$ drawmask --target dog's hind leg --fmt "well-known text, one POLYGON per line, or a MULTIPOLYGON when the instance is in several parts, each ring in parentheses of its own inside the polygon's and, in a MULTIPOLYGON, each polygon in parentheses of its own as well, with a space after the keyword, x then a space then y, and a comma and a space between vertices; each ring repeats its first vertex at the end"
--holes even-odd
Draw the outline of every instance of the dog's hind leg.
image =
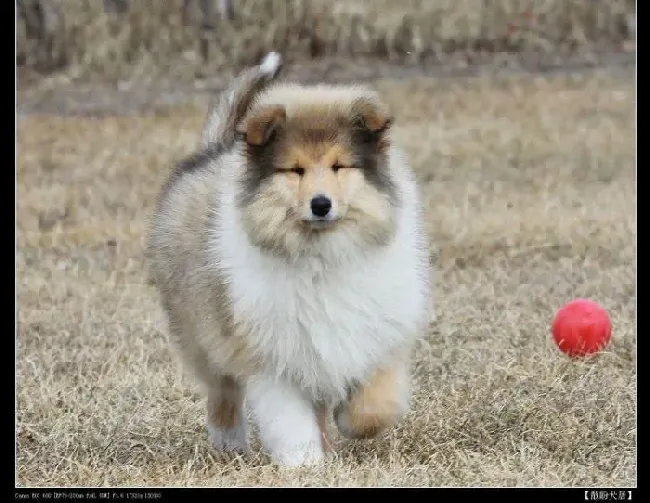
POLYGON ((208 388, 207 411, 207 426, 210 442, 215 449, 221 452, 233 452, 244 454, 250 452, 247 437, 247 431, 246 416, 244 408, 244 385, 229 376, 215 376, 212 385, 208 388))

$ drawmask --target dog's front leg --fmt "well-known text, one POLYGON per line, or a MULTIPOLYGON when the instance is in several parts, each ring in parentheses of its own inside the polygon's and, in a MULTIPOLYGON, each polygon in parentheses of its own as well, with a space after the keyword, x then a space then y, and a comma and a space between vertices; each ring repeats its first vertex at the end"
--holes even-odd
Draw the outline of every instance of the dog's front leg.
POLYGON ((287 382, 262 376, 250 379, 248 397, 253 416, 258 426, 261 443, 276 464, 284 466, 296 466, 319 463, 324 457, 324 449, 316 410, 313 404, 298 388, 287 382))
POLYGON ((355 439, 375 437, 396 423, 408 409, 409 393, 409 377, 407 365, 401 362, 391 366, 378 369, 364 382, 355 387, 351 392, 348 400, 338 405, 334 410, 334 418, 337 426, 342 435, 355 439))

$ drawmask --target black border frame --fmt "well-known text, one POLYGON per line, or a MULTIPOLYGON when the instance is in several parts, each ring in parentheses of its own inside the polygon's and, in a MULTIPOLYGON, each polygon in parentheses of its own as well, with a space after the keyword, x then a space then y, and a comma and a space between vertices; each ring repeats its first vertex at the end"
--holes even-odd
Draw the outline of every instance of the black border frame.
MULTIPOLYGON (((123 488, 20 488, 16 486, 14 473, 14 501, 27 500, 33 501, 74 500, 114 501, 133 500, 164 501, 211 499, 220 491, 224 496, 233 491, 240 490, 259 493, 265 491, 280 491, 286 494, 298 489, 280 488, 123 488)), ((563 501, 623 501, 611 497, 612 492, 618 493, 622 491, 630 495, 625 501, 637 501, 639 497, 638 486, 626 488, 611 487, 591 488, 586 487, 576 488, 339 488, 346 493, 357 493, 361 491, 388 492, 392 489, 401 489, 412 494, 430 491, 433 495, 443 499, 466 498, 486 498, 495 497, 505 501, 509 500, 520 501, 524 498, 528 500, 552 500, 556 503, 563 501)), ((16 238, 17 168, 17 94, 18 82, 16 62, 16 27, 17 5, 14 2, 13 30, 8 29, 5 35, 8 40, 10 32, 14 34, 14 129, 15 133, 14 146, 14 184, 13 197, 2 201, 8 205, 13 201, 13 211, 5 214, 13 214, 14 240, 10 248, 14 248, 14 304, 13 321, 14 344, 13 363, 5 368, 14 368, 14 419, 16 414, 15 372, 17 341, 17 280, 15 268, 17 242, 16 238)), ((638 146, 638 111, 635 120, 635 132, 638 146)), ((13 435, 14 467, 16 458, 15 429, 13 435)), ((637 187, 641 182, 642 170, 637 169, 637 187)), ((636 150, 636 165, 639 166, 640 149, 636 150)), ((306 490, 325 490, 338 488, 302 488, 306 490)), ((642 202, 637 196, 637 214, 642 202)), ((639 93, 635 91, 638 109, 639 93)), ((638 73, 635 67, 635 80, 638 80, 638 73)), ((639 472, 639 462, 637 453, 637 473, 639 472)), ((637 69, 639 44, 637 40, 637 69)), ((637 260, 637 286, 639 273, 637 260)), ((637 452, 639 441, 637 432, 637 452)), ((637 6, 637 19, 640 14, 637 6)), ((637 407, 637 425, 639 415, 637 407)), ((7 47, 11 43, 7 40, 7 47)))
MULTIPOLYGON (((14 501, 71 501, 92 500, 98 502, 109 501, 173 501, 210 499, 229 496, 236 497, 237 491, 252 493, 280 492, 287 496, 292 492, 301 491, 296 497, 304 498, 304 491, 320 491, 337 488, 275 488, 167 488, 163 489, 123 488, 105 489, 15 489, 14 501)), ((599 501, 638 501, 638 489, 601 488, 433 488, 342 488, 338 490, 353 495, 369 491, 374 493, 400 490, 408 492, 410 496, 423 496, 427 493, 434 497, 446 500, 459 499, 485 499, 497 498, 501 501, 515 501, 529 500, 561 502, 599 501), (625 494, 625 499, 614 499, 611 494, 625 494)))

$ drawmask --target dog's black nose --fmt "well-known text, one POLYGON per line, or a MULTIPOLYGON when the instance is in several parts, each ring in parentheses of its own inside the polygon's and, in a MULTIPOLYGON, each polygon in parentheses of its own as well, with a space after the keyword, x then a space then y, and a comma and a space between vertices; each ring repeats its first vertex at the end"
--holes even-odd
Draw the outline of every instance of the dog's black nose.
POLYGON ((319 195, 312 198, 311 203, 311 209, 313 214, 318 217, 325 217, 329 212, 332 206, 330 199, 323 195, 319 195))

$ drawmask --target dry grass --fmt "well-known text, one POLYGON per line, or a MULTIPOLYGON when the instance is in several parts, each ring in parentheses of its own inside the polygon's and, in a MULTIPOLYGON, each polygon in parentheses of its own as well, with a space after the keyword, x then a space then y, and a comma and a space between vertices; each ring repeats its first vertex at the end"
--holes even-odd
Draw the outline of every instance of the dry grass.
POLYGON ((253 64, 268 50, 278 50, 290 61, 302 61, 323 56, 366 56, 405 62, 444 61, 460 53, 473 60, 489 54, 508 52, 541 54, 554 58, 577 52, 596 52, 605 48, 615 51, 635 39, 635 2, 630 0, 410 0, 398 2, 387 0, 233 0, 234 15, 233 19, 221 18, 216 7, 201 13, 200 0, 128 1, 129 9, 122 13, 106 11, 101 0, 20 0, 22 9, 18 25, 18 58, 22 67, 47 72, 58 69, 75 78, 145 79, 161 73, 176 79, 191 80, 198 76, 213 75, 225 67, 253 64))
POLYGON ((378 87, 399 112, 396 133, 417 168, 427 200, 430 233, 436 246, 438 319, 418 350, 413 410, 400 426, 374 442, 348 442, 334 436, 339 458, 324 468, 280 472, 264 459, 221 461, 208 445, 203 422, 203 401, 190 381, 179 373, 168 350, 156 297, 144 274, 142 250, 146 224, 155 196, 171 163, 193 147, 204 116, 193 107, 162 108, 153 116, 90 119, 29 116, 19 122, 18 181, 18 253, 19 338, 17 421, 19 485, 131 485, 458 486, 631 486, 636 484, 636 223, 634 97, 632 78, 601 77, 483 78, 470 81, 443 80, 379 81, 378 87), (614 326, 613 342, 606 352, 585 361, 568 361, 552 344, 548 328, 557 307, 580 295, 593 298, 610 310, 614 326))

